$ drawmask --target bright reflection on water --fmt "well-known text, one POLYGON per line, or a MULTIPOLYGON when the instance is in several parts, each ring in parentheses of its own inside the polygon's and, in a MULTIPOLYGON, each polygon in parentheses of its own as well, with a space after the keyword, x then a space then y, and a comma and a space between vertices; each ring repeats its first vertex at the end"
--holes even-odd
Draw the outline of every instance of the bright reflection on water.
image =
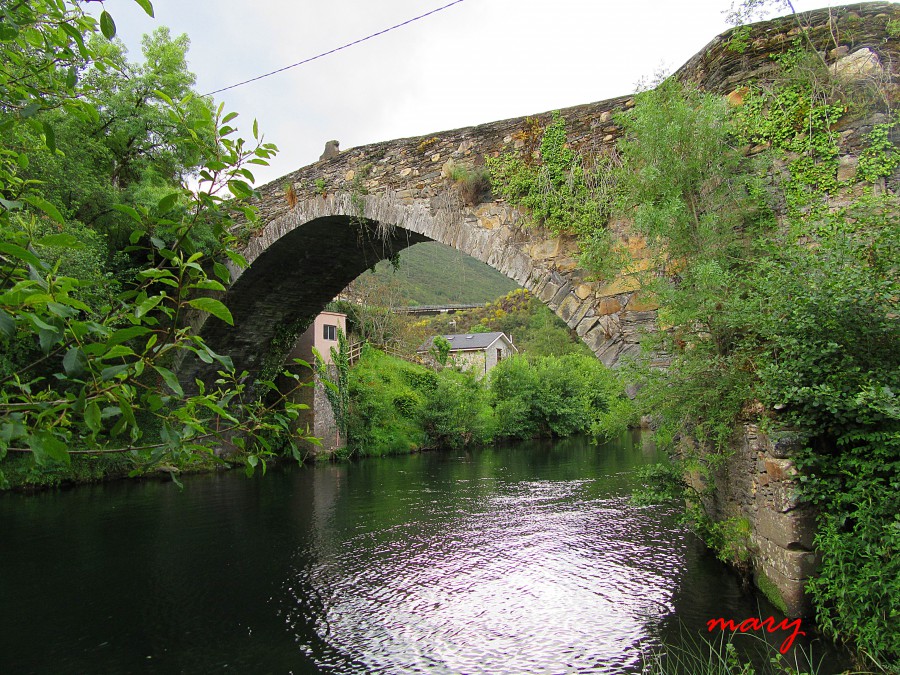
POLYGON ((42 494, 0 496, 0 673, 146 672, 531 674, 640 672, 641 652, 686 634, 700 636, 708 619, 779 615, 763 598, 742 595, 735 578, 675 524, 674 512, 665 507, 636 508, 629 503, 636 467, 657 459, 655 450, 633 434, 599 448, 580 439, 456 453, 435 453, 287 470, 248 480, 238 473, 187 478, 183 492, 170 483, 117 483, 42 494))
POLYGON ((316 633, 328 648, 329 658, 345 672, 351 670, 343 659, 356 661, 359 672, 536 673, 616 672, 639 663, 638 643, 648 635, 648 627, 674 611, 671 600, 674 582, 684 559, 679 533, 660 526, 660 510, 631 508, 625 495, 592 495, 590 480, 498 482, 487 477, 491 492, 463 478, 456 488, 474 493, 460 505, 435 499, 427 488, 406 492, 419 494, 419 502, 407 505, 405 522, 373 530, 365 528, 341 542, 329 556, 298 572, 289 587, 318 589, 319 608, 312 608, 297 594, 284 611, 291 624, 316 612, 316 633))

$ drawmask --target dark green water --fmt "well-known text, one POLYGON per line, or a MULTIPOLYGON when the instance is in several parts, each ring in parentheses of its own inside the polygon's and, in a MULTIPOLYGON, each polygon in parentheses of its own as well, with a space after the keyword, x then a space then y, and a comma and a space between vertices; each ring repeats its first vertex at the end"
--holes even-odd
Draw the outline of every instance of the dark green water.
MULTIPOLYGON (((676 524, 672 510, 665 507, 634 508, 629 502, 636 467, 657 459, 655 449, 633 434, 599 448, 580 439, 456 453, 431 453, 316 467, 294 467, 250 480, 238 472, 186 478, 183 491, 170 482, 120 482, 31 495, 0 494, 0 673, 456 673, 523 674, 640 672, 641 654, 667 641, 702 635, 709 618, 782 617, 762 597, 742 595, 737 579, 676 524)), ((819 672, 836 672, 836 657, 817 642, 812 648, 834 666, 819 672)))

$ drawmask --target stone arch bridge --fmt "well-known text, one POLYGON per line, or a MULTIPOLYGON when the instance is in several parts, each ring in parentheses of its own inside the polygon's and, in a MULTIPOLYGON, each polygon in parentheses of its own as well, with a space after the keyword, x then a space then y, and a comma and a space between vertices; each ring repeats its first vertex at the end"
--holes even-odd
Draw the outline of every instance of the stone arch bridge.
MULTIPOLYGON (((375 263, 418 241, 435 240, 464 252, 501 271, 537 296, 568 324, 603 362, 610 366, 637 350, 643 332, 655 328, 656 310, 629 277, 592 282, 577 265, 577 245, 572 237, 555 237, 537 227, 526 227, 528 214, 487 193, 476 204, 465 204, 448 175, 448 163, 479 167, 487 157, 525 149, 529 130, 549 123, 551 112, 355 148, 305 167, 260 188, 258 204, 263 227, 252 236, 244 253, 251 266, 242 271, 233 269, 233 280, 225 299, 235 319, 233 328, 210 316, 201 333, 215 351, 231 355, 238 369, 257 374, 279 327, 292 325, 314 316, 351 281, 375 263)), ((821 10, 753 25, 741 51, 734 47, 731 30, 717 37, 678 71, 676 77, 723 96, 739 94, 740 87, 774 69, 772 56, 792 46, 802 25, 829 61, 851 58, 865 48, 887 63, 897 41, 888 41, 887 20, 899 18, 897 4, 879 2, 821 10)), ((566 121, 569 145, 579 151, 601 151, 612 146, 621 134, 612 115, 635 104, 631 95, 560 110, 566 121)), ((629 238, 626 224, 618 223, 615 229, 638 257, 642 254, 640 242, 629 238)), ((181 376, 188 381, 204 374, 200 363, 183 365, 181 376)), ((841 140, 847 154, 860 142, 852 133, 841 140)))

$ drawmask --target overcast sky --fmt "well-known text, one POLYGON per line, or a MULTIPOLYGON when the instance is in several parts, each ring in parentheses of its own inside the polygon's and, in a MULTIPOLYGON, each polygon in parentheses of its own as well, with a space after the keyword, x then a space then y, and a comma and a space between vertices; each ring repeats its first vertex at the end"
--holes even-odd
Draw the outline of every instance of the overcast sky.
MULTIPOLYGON (((630 93, 638 81, 664 68, 674 71, 727 27, 723 14, 731 0, 544 0, 464 0, 454 6, 356 46, 254 83, 215 96, 230 110, 238 111, 247 137, 254 117, 268 140, 276 143, 281 151, 269 169, 255 167, 258 185, 318 160, 327 139, 338 139, 342 150, 369 143, 430 133, 587 103, 630 93)), ((191 40, 189 64, 202 94, 325 52, 447 4, 452 0, 153 0, 156 18, 151 20, 132 0, 106 0, 105 6, 113 16, 133 60, 140 60, 140 36, 160 25, 168 25, 174 34, 187 33, 191 40)), ((797 12, 829 5, 827 0, 794 0, 797 12)))

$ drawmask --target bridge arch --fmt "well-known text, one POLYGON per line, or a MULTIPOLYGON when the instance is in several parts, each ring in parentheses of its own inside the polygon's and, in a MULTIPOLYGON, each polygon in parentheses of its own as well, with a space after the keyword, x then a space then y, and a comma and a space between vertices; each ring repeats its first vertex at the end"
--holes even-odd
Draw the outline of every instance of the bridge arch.
MULTIPOLYGON (((201 332, 214 351, 231 355, 238 369, 257 375, 280 327, 300 324, 313 317, 347 285, 371 266, 416 243, 432 240, 450 246, 493 267, 539 297, 577 333, 606 364, 613 365, 622 355, 636 350, 642 327, 653 325, 655 313, 651 308, 636 312, 625 311, 635 294, 630 288, 612 288, 613 293, 598 295, 599 284, 588 281, 577 267, 575 241, 523 227, 525 214, 500 200, 466 206, 451 185, 429 199, 406 198, 389 190, 371 196, 339 192, 299 201, 253 236, 243 252, 250 265, 245 269, 231 268, 233 280, 225 298, 234 318, 234 327, 211 317, 205 323, 201 332)), ((185 374, 192 378, 205 375, 199 362, 185 374)))

